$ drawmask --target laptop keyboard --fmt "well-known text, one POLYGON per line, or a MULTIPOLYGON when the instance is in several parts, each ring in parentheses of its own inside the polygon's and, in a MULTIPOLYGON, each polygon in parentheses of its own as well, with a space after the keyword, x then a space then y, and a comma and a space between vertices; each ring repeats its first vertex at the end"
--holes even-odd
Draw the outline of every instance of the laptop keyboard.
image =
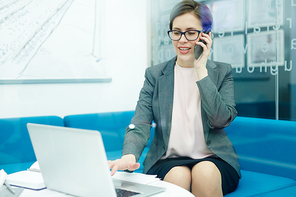
POLYGON ((139 193, 130 191, 122 189, 115 189, 116 191, 117 197, 128 197, 133 196, 139 194, 141 193, 139 193))

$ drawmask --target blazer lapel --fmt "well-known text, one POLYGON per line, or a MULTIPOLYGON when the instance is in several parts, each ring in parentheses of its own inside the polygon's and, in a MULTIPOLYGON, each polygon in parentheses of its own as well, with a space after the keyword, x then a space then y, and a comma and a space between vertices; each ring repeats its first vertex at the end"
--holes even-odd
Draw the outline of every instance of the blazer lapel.
MULTIPOLYGON (((218 81, 218 77, 216 69, 216 66, 214 62, 209 60, 207 62, 206 68, 207 66, 208 74, 209 78, 211 79, 213 83, 217 86, 218 81)), ((210 129, 208 124, 206 120, 208 119, 207 116, 206 112, 205 112, 204 108, 201 108, 201 112, 203 127, 204 133, 204 137, 207 142, 208 138, 209 130, 210 129)))
POLYGON ((168 145, 170 131, 171 127, 172 115, 173 104, 174 90, 174 69, 176 58, 177 57, 175 57, 167 63, 167 64, 162 71, 163 75, 159 77, 159 94, 160 112, 161 126, 164 140, 164 144, 166 148, 168 145))

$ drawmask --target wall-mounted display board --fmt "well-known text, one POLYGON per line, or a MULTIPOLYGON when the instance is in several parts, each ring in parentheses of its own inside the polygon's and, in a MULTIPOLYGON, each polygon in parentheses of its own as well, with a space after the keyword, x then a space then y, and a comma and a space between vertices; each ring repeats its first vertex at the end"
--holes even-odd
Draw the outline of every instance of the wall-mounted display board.
POLYGON ((100 41, 102 26, 102 17, 104 17, 104 0, 97 1, 97 0, 38 0, 0 0, 0 84, 33 83, 58 83, 97 82, 110 81, 102 64, 102 58, 100 41))

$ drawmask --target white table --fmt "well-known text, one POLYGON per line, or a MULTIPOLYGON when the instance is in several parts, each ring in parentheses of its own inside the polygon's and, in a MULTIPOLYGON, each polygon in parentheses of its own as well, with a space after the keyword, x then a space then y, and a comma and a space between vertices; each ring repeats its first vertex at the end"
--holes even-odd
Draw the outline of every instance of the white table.
MULTIPOLYGON (((152 176, 139 173, 133 173, 117 172, 114 176, 114 178, 137 182, 140 183, 155 186, 162 187, 166 188, 165 192, 164 192, 154 195, 156 197, 175 197, 173 196, 180 197, 178 196, 187 197, 194 197, 194 195, 188 191, 176 185, 166 182, 160 180, 152 176)), ((20 196, 21 197, 58 197, 71 196, 62 193, 47 189, 42 190, 38 191, 30 190, 25 189, 20 196)))

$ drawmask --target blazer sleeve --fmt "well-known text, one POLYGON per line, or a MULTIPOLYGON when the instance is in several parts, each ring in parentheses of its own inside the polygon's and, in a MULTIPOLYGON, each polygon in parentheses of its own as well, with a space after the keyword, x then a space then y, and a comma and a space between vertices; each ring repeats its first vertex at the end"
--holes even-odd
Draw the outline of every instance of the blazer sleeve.
POLYGON ((125 139, 123 144, 123 148, 122 155, 131 154, 135 155, 137 161, 138 161, 145 147, 150 136, 151 122, 152 124, 153 117, 152 104, 153 94, 155 83, 155 79, 149 71, 148 67, 145 72, 145 79, 144 84, 140 92, 139 99, 135 110, 135 114, 131 121, 132 127, 127 127, 126 130, 125 139))
POLYGON ((215 74, 210 77, 210 75, 197 82, 200 91, 201 99, 201 107, 205 112, 208 118, 207 123, 211 129, 218 128, 223 128, 229 126, 232 121, 236 116, 237 112, 235 108, 234 93, 234 84, 232 71, 232 67, 228 64, 221 63, 217 66, 215 74))

